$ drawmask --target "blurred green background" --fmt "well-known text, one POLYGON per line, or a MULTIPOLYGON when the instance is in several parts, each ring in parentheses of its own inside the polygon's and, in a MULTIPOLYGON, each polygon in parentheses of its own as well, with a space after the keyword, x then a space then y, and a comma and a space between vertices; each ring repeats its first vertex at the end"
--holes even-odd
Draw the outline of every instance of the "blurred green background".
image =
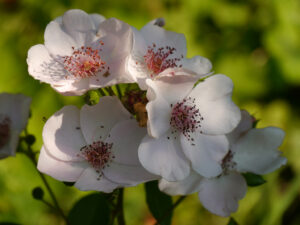
MULTIPOLYGON (((246 197, 240 201, 239 211, 232 216, 241 224, 258 225, 300 224, 300 143, 300 1, 296 0, 153 0, 146 1, 138 0, 72 0, 53 0, 49 1, 29 0, 0 0, 0 92, 22 93, 32 97, 32 117, 29 122, 29 132, 35 134, 37 141, 33 148, 39 149, 42 143, 41 132, 44 124, 43 117, 49 118, 53 113, 66 104, 75 104, 79 106, 83 105, 83 97, 64 97, 56 93, 46 84, 41 84, 28 75, 26 60, 28 49, 33 45, 43 42, 43 35, 46 24, 70 8, 78 8, 90 13, 99 13, 107 17, 116 17, 138 28, 154 18, 161 17, 166 18, 166 29, 186 34, 188 46, 188 56, 201 55, 211 59, 214 72, 226 74, 233 79, 235 86, 233 98, 240 107, 246 109, 260 119, 258 126, 278 126, 286 131, 286 138, 281 148, 288 159, 288 165, 276 172, 265 177, 268 182, 262 186, 248 189, 246 197)), ((37 186, 43 186, 31 162, 22 154, 0 161, 0 222, 7 221, 28 225, 54 225, 63 223, 55 213, 41 203, 31 197, 31 190, 37 186)), ((196 195, 191 195, 174 212, 173 225, 215 224, 220 225, 227 224, 229 218, 221 218, 206 211, 199 202, 196 195)), ((125 189, 125 217, 129 225, 150 225, 154 222, 146 206, 143 186, 125 189)), ((48 177, 63 209, 68 212, 74 202, 87 193, 65 185, 48 177)))

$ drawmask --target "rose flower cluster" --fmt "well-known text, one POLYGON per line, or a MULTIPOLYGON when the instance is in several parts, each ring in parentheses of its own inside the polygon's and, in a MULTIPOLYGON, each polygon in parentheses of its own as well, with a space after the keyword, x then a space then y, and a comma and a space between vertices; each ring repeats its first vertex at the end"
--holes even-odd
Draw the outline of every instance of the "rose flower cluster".
MULTIPOLYGON (((81 190, 94 190, 111 193, 115 188, 132 186, 152 180, 159 180, 160 190, 171 195, 185 195, 197 192, 200 200, 204 207, 215 214, 226 217, 237 210, 239 200, 245 196, 247 185, 243 173, 262 175, 273 171, 285 164, 286 160, 278 149, 284 139, 284 132, 277 127, 255 128, 256 119, 246 111, 240 109, 232 100, 233 84, 231 79, 221 74, 213 74, 211 61, 201 56, 186 58, 186 40, 183 34, 164 30, 164 19, 153 20, 139 30, 115 18, 106 19, 99 14, 88 14, 80 10, 69 10, 62 16, 55 19, 47 25, 44 36, 44 44, 39 44, 29 48, 27 61, 29 74, 34 78, 49 84, 58 92, 64 95, 82 95, 90 90, 102 91, 109 88, 136 82, 139 88, 135 96, 131 95, 130 102, 135 110, 139 105, 144 109, 142 122, 139 114, 125 106, 120 96, 109 93, 110 96, 102 96, 96 105, 85 105, 80 109, 70 105, 64 107, 48 119, 43 130, 43 143, 38 162, 38 169, 58 180, 72 182, 81 190)), ((0 117, 1 132, 6 127, 7 119, 0 117)))

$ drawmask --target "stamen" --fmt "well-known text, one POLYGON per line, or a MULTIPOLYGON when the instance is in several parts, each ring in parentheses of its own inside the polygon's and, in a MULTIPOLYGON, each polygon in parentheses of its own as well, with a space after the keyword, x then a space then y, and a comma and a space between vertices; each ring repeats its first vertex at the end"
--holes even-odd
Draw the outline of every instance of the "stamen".
MULTIPOLYGON (((103 72, 107 77, 109 73, 109 68, 110 67, 106 66, 106 62, 101 59, 100 53, 101 49, 95 49, 91 47, 82 46, 81 48, 75 50, 75 49, 76 48, 72 47, 74 51, 73 52, 71 56, 66 56, 62 57, 63 61, 64 67, 69 73, 75 77, 80 78, 85 78, 95 76, 98 72, 103 72)), ((103 45, 103 42, 100 42, 100 45, 103 45)))
POLYGON ((1 148, 7 144, 9 140, 10 134, 10 128, 11 122, 10 118, 6 116, 0 115, 0 148, 1 148))
POLYGON ((100 141, 96 141, 98 142, 93 142, 92 144, 85 146, 80 149, 80 154, 77 155, 81 157, 82 157, 95 169, 98 174, 99 172, 101 177, 102 173, 102 170, 107 167, 109 166, 109 164, 115 157, 111 151, 113 144, 100 141))
POLYGON ((156 48, 156 44, 153 43, 153 45, 148 47, 148 49, 146 55, 144 55, 144 61, 146 64, 147 68, 151 73, 150 75, 152 78, 168 68, 180 67, 183 66, 178 64, 181 59, 183 56, 180 58, 170 58, 170 56, 172 56, 176 50, 175 48, 168 46, 164 47, 156 48))
MULTIPOLYGON (((196 107, 194 98, 188 97, 190 98, 184 99, 183 100, 183 101, 176 103, 173 108, 172 104, 170 105, 173 109, 171 115, 170 124, 175 130, 174 132, 178 131, 183 133, 186 138, 191 141, 195 141, 194 140, 189 134, 195 132, 201 128, 201 123, 204 119, 201 115, 199 109, 196 107)), ((199 132, 202 133, 202 131, 199 132)))
POLYGON ((227 173, 229 171, 234 170, 236 166, 236 162, 233 161, 233 158, 234 154, 230 149, 223 159, 221 164, 223 171, 223 173, 227 173))

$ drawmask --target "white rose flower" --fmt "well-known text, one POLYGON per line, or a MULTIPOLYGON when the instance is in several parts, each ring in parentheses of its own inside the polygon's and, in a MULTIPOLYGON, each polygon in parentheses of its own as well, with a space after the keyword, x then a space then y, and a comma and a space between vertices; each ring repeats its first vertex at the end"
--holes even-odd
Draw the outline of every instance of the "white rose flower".
POLYGON ((62 17, 58 17, 47 25, 44 36, 45 41, 45 45, 39 44, 29 48, 27 61, 29 74, 36 79, 49 84, 57 91, 66 95, 80 95, 89 90, 107 86, 122 82, 133 82, 130 75, 126 73, 125 67, 125 63, 132 48, 132 31, 129 25, 121 21, 114 18, 105 20, 103 16, 96 14, 88 14, 81 10, 68 10, 62 17))
POLYGON ((139 127, 137 123, 126 110, 117 98, 108 96, 100 99, 100 101, 97 105, 91 106, 86 105, 80 110, 73 106, 66 106, 52 116, 45 125, 43 131, 43 137, 44 145, 41 150, 38 162, 38 170, 49 175, 58 180, 64 181, 75 182, 75 186, 81 190, 96 190, 106 192, 110 192, 119 187, 132 186, 157 178, 157 177, 147 172, 140 164, 138 158, 138 146, 141 140, 146 133, 146 129, 139 127))
POLYGON ((176 76, 170 75, 160 76, 154 80, 148 79, 146 82, 149 87, 147 93, 147 97, 149 101, 146 107, 148 115, 148 133, 143 140, 139 148, 139 158, 143 166, 150 172, 161 176, 168 181, 176 181, 184 179, 190 172, 190 164, 195 171, 206 177, 214 177, 222 173, 222 169, 219 162, 228 152, 228 142, 224 134, 231 132, 237 125, 240 120, 240 110, 232 101, 231 97, 233 85, 231 80, 227 77, 223 75, 215 75, 208 78, 194 87, 195 81, 195 76, 186 74, 183 70, 183 75, 177 74, 176 76))
POLYGON ((244 197, 247 190, 247 185, 245 179, 240 173, 245 172, 249 172, 260 175, 270 173, 286 163, 286 158, 281 156, 281 152, 277 150, 284 138, 284 133, 281 129, 274 127, 269 127, 261 129, 252 128, 253 120, 247 111, 242 111, 242 120, 236 129, 227 136, 230 142, 230 149, 226 156, 219 162, 223 169, 223 174, 218 177, 209 179, 201 176, 194 171, 184 180, 177 182, 169 182, 165 180, 161 180, 159 184, 160 189, 165 192, 172 195, 184 195, 198 192, 198 196, 204 207, 211 212, 220 216, 227 217, 238 209, 238 201, 244 197))
POLYGON ((14 94, 2 93, 0 96, 0 158, 4 158, 10 156, 14 156, 15 154, 19 139, 19 136, 21 132, 26 126, 29 116, 31 99, 21 94, 14 94))
POLYGON ((163 28, 165 21, 161 18, 151 21, 140 30, 133 28, 134 40, 133 49, 128 61, 128 69, 142 90, 147 90, 146 79, 153 79, 166 70, 170 68, 184 68, 198 75, 198 79, 209 74, 212 68, 211 62, 206 58, 200 56, 196 56, 190 59, 186 58, 186 54, 187 50, 186 45, 186 40, 183 34, 168 31, 163 28))

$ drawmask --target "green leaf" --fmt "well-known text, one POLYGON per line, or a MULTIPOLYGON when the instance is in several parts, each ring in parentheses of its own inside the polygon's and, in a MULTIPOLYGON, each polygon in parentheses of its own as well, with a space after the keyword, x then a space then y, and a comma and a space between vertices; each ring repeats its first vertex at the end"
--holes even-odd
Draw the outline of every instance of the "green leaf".
POLYGON ((246 180, 248 186, 252 187, 261 185, 265 183, 266 183, 266 181, 261 175, 257 175, 252 173, 246 173, 242 174, 246 180))
POLYGON ((172 207, 172 198, 169 196, 161 192, 158 188, 158 181, 150 181, 152 182, 148 182, 145 184, 146 194, 146 201, 151 212, 153 216, 156 220, 160 222, 159 224, 164 225, 171 225, 172 211, 170 211, 172 207))
POLYGON ((238 224, 235 220, 235 219, 231 217, 227 225, 238 225, 238 224))
POLYGON ((68 221, 69 221, 71 225, 105 225, 109 224, 110 213, 109 206, 104 196, 100 193, 96 193, 84 197, 82 198, 77 202, 75 204, 71 210, 68 216, 68 221))

